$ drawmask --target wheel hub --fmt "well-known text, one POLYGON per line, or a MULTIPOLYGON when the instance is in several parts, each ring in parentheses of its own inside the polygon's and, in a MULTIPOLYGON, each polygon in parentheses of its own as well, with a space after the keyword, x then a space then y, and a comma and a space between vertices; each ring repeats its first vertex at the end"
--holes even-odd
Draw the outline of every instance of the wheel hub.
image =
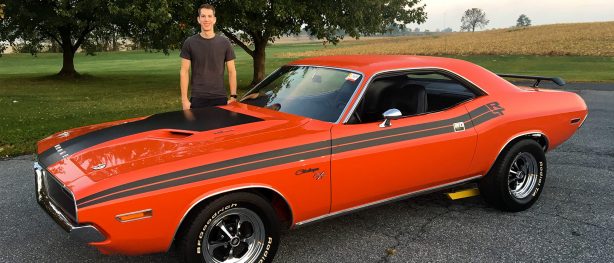
POLYGON ((508 173, 508 190, 512 196, 518 199, 526 198, 534 189, 537 183, 537 175, 539 171, 537 161, 533 155, 527 152, 519 152, 513 160, 508 173))
POLYGON ((238 237, 235 237, 231 239, 230 244, 233 247, 237 247, 240 243, 240 241, 238 237))
POLYGON ((518 174, 517 178, 519 179, 523 179, 524 178, 524 174, 521 170, 518 174))
POLYGON ((202 238, 202 255, 205 262, 222 263, 235 263, 254 262, 264 247, 261 241, 265 239, 265 229, 264 224, 258 215, 249 209, 241 208, 233 208, 225 211, 217 216, 210 224, 202 238))

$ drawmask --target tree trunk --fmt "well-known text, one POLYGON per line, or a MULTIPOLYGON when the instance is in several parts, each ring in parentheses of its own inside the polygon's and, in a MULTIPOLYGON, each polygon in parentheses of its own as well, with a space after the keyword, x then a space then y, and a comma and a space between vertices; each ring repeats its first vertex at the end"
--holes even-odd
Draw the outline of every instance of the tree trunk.
POLYGON ((72 47, 68 44, 64 43, 62 46, 63 58, 63 64, 62 68, 58 74, 59 76, 68 77, 74 77, 79 75, 76 71, 74 65, 74 56, 75 52, 72 51, 72 47))
POLYGON ((114 29, 113 28, 112 35, 112 51, 117 51, 119 50, 117 40, 117 35, 114 29))
POLYGON ((69 30, 60 30, 60 34, 62 42, 61 45, 63 56, 63 64, 62 68, 58 74, 59 76, 66 77, 75 77, 79 75, 76 71, 74 65, 74 55, 76 51, 72 44, 72 40, 71 35, 69 30))
POLYGON ((261 41, 254 41, 255 49, 253 53, 253 78, 252 82, 249 86, 254 86, 264 79, 265 75, 265 62, 266 54, 265 52, 267 41, 266 39, 261 41))

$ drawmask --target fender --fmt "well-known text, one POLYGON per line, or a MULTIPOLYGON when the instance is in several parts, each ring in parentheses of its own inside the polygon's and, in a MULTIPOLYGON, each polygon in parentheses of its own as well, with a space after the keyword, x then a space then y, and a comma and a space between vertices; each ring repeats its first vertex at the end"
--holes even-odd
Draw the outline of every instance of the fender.
MULTIPOLYGON (((543 138, 545 142, 545 145, 542 145, 545 153, 548 150, 549 146, 549 140, 548 138, 542 131, 538 130, 528 130, 530 131, 521 132, 514 135, 509 138, 506 142, 500 149, 497 154, 496 157, 490 166, 491 167, 487 170, 489 171, 493 168, 492 167, 501 154, 504 149, 513 142, 522 137, 525 137, 530 136, 534 138, 543 138)), ((543 143, 539 142, 537 142, 541 145, 543 143)))
POLYGON ((248 185, 237 185, 229 187, 222 189, 217 189, 213 191, 210 191, 198 197, 192 202, 190 206, 185 212, 181 219, 177 225, 173 235, 173 238, 167 249, 169 252, 179 229, 183 223, 187 215, 198 205, 210 199, 215 197, 226 193, 240 190, 253 189, 264 189, 273 191, 281 197, 287 205, 289 209, 290 216, 293 217, 293 213, 292 204, 288 201, 286 197, 277 190, 269 185, 252 184, 248 185))

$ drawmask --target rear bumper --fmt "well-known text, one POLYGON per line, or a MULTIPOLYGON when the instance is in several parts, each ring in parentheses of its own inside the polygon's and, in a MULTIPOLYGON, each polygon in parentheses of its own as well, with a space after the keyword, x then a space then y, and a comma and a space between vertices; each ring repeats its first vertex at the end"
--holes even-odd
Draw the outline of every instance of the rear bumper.
POLYGON ((46 186, 45 188, 43 177, 46 171, 35 161, 34 166, 37 202, 46 213, 61 227, 68 232, 70 237, 89 243, 94 242, 101 242, 107 239, 95 226, 86 224, 82 225, 74 223, 63 214, 59 207, 55 205, 47 193, 46 186))

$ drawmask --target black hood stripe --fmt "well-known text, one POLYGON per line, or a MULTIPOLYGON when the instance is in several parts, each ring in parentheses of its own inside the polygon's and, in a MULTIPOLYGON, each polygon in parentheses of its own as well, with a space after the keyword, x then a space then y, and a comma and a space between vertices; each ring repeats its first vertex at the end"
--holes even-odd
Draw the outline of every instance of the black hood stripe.
POLYGON ((345 137, 331 141, 328 140, 250 155, 182 170, 140 180, 111 188, 85 197, 78 200, 77 205, 81 208, 124 197, 200 181, 233 174, 292 162, 300 160, 325 156, 332 153, 339 153, 376 146, 431 136, 454 132, 452 123, 464 121, 466 129, 475 126, 501 115, 503 108, 497 113, 485 105, 474 110, 467 114, 445 120, 384 130, 365 134, 345 137))
POLYGON ((219 170, 208 172, 199 173, 192 176, 184 177, 174 180, 161 182, 156 184, 152 184, 108 195, 89 202, 78 205, 79 209, 85 207, 116 199, 134 195, 163 189, 192 183, 233 174, 247 171, 260 169, 272 166, 280 165, 323 156, 330 154, 330 149, 322 149, 289 156, 241 165, 219 170))
POLYGON ((194 131, 200 132, 210 130, 261 121, 262 119, 216 107, 208 107, 206 108, 194 109, 186 111, 179 111, 156 114, 141 120, 126 123, 90 132, 68 140, 48 149, 39 155, 39 161, 43 166, 47 167, 61 160, 66 157, 85 149, 105 142, 132 135, 144 132, 161 129, 170 129, 194 131))

